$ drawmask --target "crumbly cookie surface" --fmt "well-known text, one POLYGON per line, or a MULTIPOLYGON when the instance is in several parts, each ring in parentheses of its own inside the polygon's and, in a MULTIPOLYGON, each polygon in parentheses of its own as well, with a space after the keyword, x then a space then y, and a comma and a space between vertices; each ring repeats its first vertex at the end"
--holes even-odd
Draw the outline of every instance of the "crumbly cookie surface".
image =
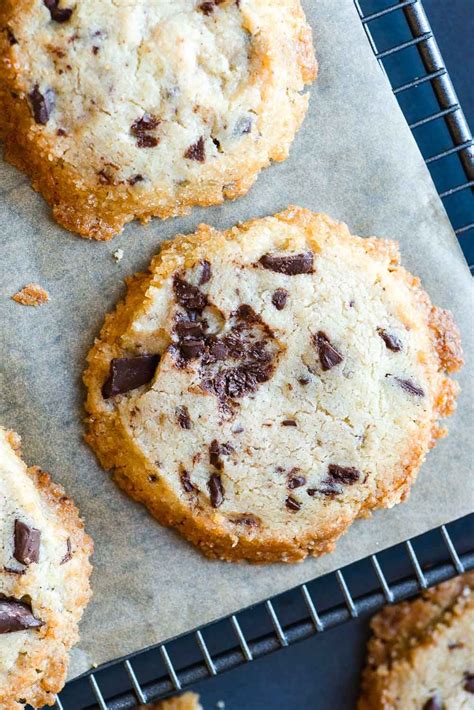
POLYGON ((398 251, 394 242, 352 236, 345 225, 295 206, 276 216, 250 221, 222 233, 202 224, 194 235, 176 237, 152 262, 149 273, 131 279, 127 298, 107 320, 88 357, 87 384, 88 440, 105 468, 114 468, 116 481, 132 496, 145 504, 162 523, 174 526, 208 555, 232 560, 293 561, 327 552, 355 518, 367 515, 373 508, 390 507, 404 499, 430 446, 444 433, 436 422, 452 412, 458 385, 447 375, 462 364, 459 335, 450 315, 433 307, 416 279, 398 265, 398 251))
POLYGON ((27 468, 18 453, 19 436, 0 428, 0 708, 7 710, 19 710, 26 704, 36 707, 55 704, 55 695, 64 685, 68 663, 68 651, 78 638, 77 624, 90 597, 89 579, 91 568, 88 558, 92 553, 92 542, 86 534, 76 509, 61 487, 53 484, 48 475, 36 467, 27 468))
POLYGON ((474 708, 474 572, 470 572, 424 592, 420 598, 387 607, 374 617, 371 624, 373 634, 368 645, 368 663, 363 675, 362 694, 358 706, 359 710, 466 710, 474 708))
POLYGON ((85 0, 1 0, 0 15, 0 131, 5 141, 5 158, 30 175, 34 186, 50 202, 56 220, 68 229, 96 239, 109 239, 133 218, 167 217, 186 213, 192 205, 210 206, 246 193, 261 169, 272 160, 283 161, 307 110, 308 96, 300 93, 317 75, 311 36, 299 0, 174 0, 139 0, 135 3, 85 0))

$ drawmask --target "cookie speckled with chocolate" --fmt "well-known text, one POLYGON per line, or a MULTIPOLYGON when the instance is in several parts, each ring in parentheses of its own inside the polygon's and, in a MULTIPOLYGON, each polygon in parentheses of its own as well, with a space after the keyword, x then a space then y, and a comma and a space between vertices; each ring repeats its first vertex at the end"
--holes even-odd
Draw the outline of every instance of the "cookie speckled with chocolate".
MULTIPOLYGON (((54 218, 66 228, 88 238, 105 240, 120 232, 128 221, 187 214, 194 205, 209 206, 242 196, 249 190, 261 170, 274 161, 284 161, 306 113, 309 95, 303 90, 316 79, 317 68, 310 30, 299 0, 230 0, 199 3, 195 0, 137 0, 133 2, 106 2, 102 0, 0 0, 0 92, 2 99, 0 134, 5 142, 5 158, 26 173, 52 207, 54 218)), ((294 268, 305 267, 296 257, 294 268)))
POLYGON ((474 708, 474 572, 469 572, 423 592, 419 598, 387 607, 374 617, 371 622, 372 636, 369 641, 367 665, 363 675, 361 696, 357 710, 468 710, 474 708))
POLYGON ((36 467, 27 468, 19 455, 20 437, 0 427, 0 708, 19 710, 26 704, 36 707, 54 704, 56 695, 64 685, 68 662, 68 651, 77 640, 78 634, 77 625, 90 596, 89 579, 91 567, 88 559, 92 552, 92 540, 84 533, 83 525, 73 504, 65 495, 62 488, 53 484, 48 475, 36 467))
POLYGON ((447 375, 462 364, 459 335, 450 315, 433 307, 417 280, 400 266, 395 243, 352 236, 346 227, 324 216, 295 207, 273 217, 258 219, 222 232, 202 224, 194 235, 177 237, 153 260, 149 273, 135 278, 126 299, 108 320, 88 357, 87 384, 88 441, 105 467, 114 469, 117 482, 163 523, 174 526, 209 555, 227 559, 278 560, 292 561, 329 551, 353 520, 379 507, 391 507, 405 498, 429 449, 442 433, 437 420, 452 413, 458 385, 447 375), (106 386, 118 378, 117 363, 141 362, 148 357, 154 363, 144 378, 125 378, 127 387, 106 386))

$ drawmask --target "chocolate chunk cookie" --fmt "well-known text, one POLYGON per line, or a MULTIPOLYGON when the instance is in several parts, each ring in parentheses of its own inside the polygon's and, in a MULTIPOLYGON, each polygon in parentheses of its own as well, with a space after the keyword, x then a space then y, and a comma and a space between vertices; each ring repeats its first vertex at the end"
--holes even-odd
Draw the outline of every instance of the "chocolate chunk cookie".
POLYGON ((466 710, 474 708, 474 571, 439 585, 423 593, 420 598, 388 607, 374 617, 371 623, 373 635, 369 641, 367 666, 363 674, 362 693, 358 706, 359 710, 466 710))
POLYGON ((63 687, 67 671, 69 650, 78 638, 77 624, 90 597, 89 579, 91 568, 88 558, 92 553, 92 542, 84 531, 82 522, 73 503, 65 496, 62 488, 53 484, 48 475, 36 467, 27 468, 18 453, 20 440, 17 435, 0 428, 0 708, 18 710, 26 704, 36 707, 55 704, 55 696, 63 687))
POLYGON ((447 375, 462 365, 459 335, 449 313, 433 307, 416 278, 399 266, 397 246, 392 242, 352 236, 344 225, 297 207, 275 216, 249 222, 222 233, 203 224, 194 235, 177 237, 153 260, 149 273, 134 278, 125 301, 109 317, 89 356, 85 380, 88 390, 88 440, 105 468, 114 468, 117 482, 166 525, 172 525, 209 555, 234 560, 291 561, 328 552, 354 519, 378 507, 391 507, 405 498, 430 447, 444 432, 436 422, 452 412, 458 385, 447 375))
POLYGON ((26 2, 3 0, 0 4, 0 135, 5 140, 5 158, 29 175, 34 186, 51 205, 55 219, 66 228, 88 238, 109 239, 133 219, 165 218, 187 213, 193 205, 209 206, 247 193, 261 169, 276 161, 284 161, 306 112, 309 95, 302 92, 317 76, 311 33, 298 0, 222 0, 218 2, 142 0, 130 3, 99 0, 33 0, 26 2))

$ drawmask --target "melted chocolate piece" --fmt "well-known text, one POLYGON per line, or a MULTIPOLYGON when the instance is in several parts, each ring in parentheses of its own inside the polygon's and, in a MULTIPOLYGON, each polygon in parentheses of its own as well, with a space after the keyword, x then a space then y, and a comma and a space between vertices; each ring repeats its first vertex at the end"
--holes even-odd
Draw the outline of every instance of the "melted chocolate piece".
POLYGON ((306 479, 304 476, 294 475, 296 476, 292 476, 288 479, 287 486, 288 488, 292 490, 300 487, 305 485, 306 483, 306 479))
POLYGON ((331 369, 342 362, 344 358, 340 352, 333 346, 324 332, 319 331, 316 336, 313 336, 313 340, 317 348, 322 371, 327 371, 331 369))
POLYGON ((288 420, 283 420, 281 423, 282 426, 289 427, 297 427, 297 424, 295 420, 287 419, 288 420))
POLYGON ((307 252, 305 253, 283 256, 279 256, 270 254, 266 254, 261 257, 259 262, 263 268, 276 272, 288 275, 307 274, 313 272, 313 252, 307 252))
POLYGON ((291 496, 288 496, 285 501, 286 508, 292 511, 298 511, 302 508, 301 507, 302 504, 295 499, 291 496))
POLYGON ((26 603, 14 599, 4 598, 0 598, 0 634, 4 634, 24 630, 41 627, 44 623, 35 617, 32 612, 31 606, 26 603))
POLYGON ((201 268, 201 273, 199 281, 199 285, 203 285, 208 282, 211 278, 211 266, 208 260, 203 260, 200 262, 201 268))
POLYGON ((210 494, 211 503, 212 507, 217 508, 223 503, 224 499, 224 491, 222 483, 220 474, 214 472, 210 477, 208 482, 208 486, 210 494))
POLYGON ((467 692, 471 694, 474 694, 474 673, 472 673, 467 671, 465 672, 464 673, 464 680, 463 689, 467 692))
POLYGON ((138 147, 143 148, 155 147, 159 142, 159 138, 151 134, 160 124, 161 122, 159 118, 146 113, 139 119, 135 120, 130 129, 131 133, 137 138, 137 143, 138 147))
POLYGON ((394 352, 399 352, 403 349, 403 345, 401 340, 395 334, 387 332, 387 331, 381 328, 378 328, 377 331, 379 335, 383 340, 387 348, 388 349, 394 352))
POLYGON ((297 380, 300 385, 305 386, 309 384, 310 382, 310 378, 306 376, 302 376, 297 379, 297 380))
POLYGON ((173 288, 176 299, 181 307, 189 311, 193 311, 202 312, 208 303, 207 296, 200 291, 197 287, 191 284, 176 274, 173 280, 173 288))
POLYGON ((212 466, 220 470, 223 468, 223 463, 220 457, 221 450, 218 442, 214 439, 211 443, 209 447, 209 460, 212 466))
POLYGON ((183 405, 176 408, 176 415, 177 421, 180 427, 187 430, 191 429, 191 421, 188 409, 187 407, 183 405))
POLYGON ((14 550, 13 557, 19 562, 27 566, 31 564, 39 562, 39 557, 41 534, 39 530, 32 527, 21 521, 16 518, 14 525, 14 550))
POLYGON ((72 559, 72 550, 71 541, 69 537, 66 542, 66 553, 60 562, 60 566, 66 563, 72 559))
POLYGON ((34 119, 37 124, 46 125, 55 106, 55 92, 50 88, 45 90, 44 95, 40 92, 38 84, 35 84, 34 89, 30 92, 29 97, 31 103, 34 119))
POLYGON ((424 390, 418 386, 409 379, 403 379, 398 377, 394 377, 395 380, 400 387, 407 392, 412 395, 422 397, 425 395, 424 390))
POLYGON ((217 374, 213 380, 208 380, 203 383, 204 388, 214 392, 220 398, 228 398, 232 399, 239 398, 252 393, 257 390, 258 385, 269 380, 274 368, 270 365, 261 365, 257 363, 250 363, 250 364, 222 370, 217 374))
POLYGON ((422 710, 442 710, 442 704, 438 697, 439 696, 433 696, 427 700, 424 704, 422 710))
POLYGON ((282 288, 279 288, 273 293, 272 298, 272 303, 276 309, 280 311, 284 309, 288 298, 288 291, 282 288))
POLYGON ((44 4, 49 11, 52 19, 53 20, 59 23, 63 23, 69 20, 72 14, 73 10, 70 8, 58 8, 59 0, 43 0, 44 4))
POLYGON ((186 361, 198 358, 204 351, 205 345, 203 340, 191 338, 189 338, 180 342, 180 353, 183 359, 186 361))
POLYGON ((182 469, 180 474, 180 478, 182 486, 185 492, 190 493, 194 492, 198 492, 198 490, 191 482, 189 474, 187 470, 182 469))
POLYGON ((328 465, 328 471, 330 479, 335 482, 347 485, 351 485, 358 481, 361 477, 361 473, 358 469, 351 467, 344 467, 333 464, 328 465))
POLYGON ((116 395, 125 393, 151 381, 154 375, 160 359, 160 355, 142 355, 138 356, 126 358, 115 358, 111 360, 109 377, 102 388, 102 395, 106 399, 116 395))
POLYGON ((193 160, 199 162, 205 162, 205 146, 204 139, 201 135, 197 142, 188 147, 184 154, 185 159, 193 160))
POLYGON ((132 186, 136 184, 145 180, 144 176, 140 174, 136 174, 134 175, 128 179, 128 183, 132 186))

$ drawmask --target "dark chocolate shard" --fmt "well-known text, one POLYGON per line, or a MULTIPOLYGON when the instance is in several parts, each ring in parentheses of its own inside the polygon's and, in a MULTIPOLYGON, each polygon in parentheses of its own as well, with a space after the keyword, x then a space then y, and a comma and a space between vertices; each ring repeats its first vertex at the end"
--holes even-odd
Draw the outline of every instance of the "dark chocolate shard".
POLYGON ((474 673, 465 670, 464 675, 464 680, 463 687, 465 691, 471 694, 474 694, 474 673))
POLYGON ((424 390, 419 386, 415 384, 412 380, 408 379, 398 378, 400 377, 394 377, 395 380, 400 387, 407 392, 412 395, 420 397, 423 397, 425 394, 424 390))
POLYGON ((43 622, 35 617, 29 604, 9 598, 0 598, 0 634, 10 633, 34 628, 38 628, 42 626, 43 622))
POLYGON ((276 309, 280 311, 284 309, 289 295, 287 289, 279 288, 273 293, 272 298, 272 303, 276 309))
POLYGON ((12 46, 18 44, 18 41, 15 36, 12 30, 8 27, 7 28, 6 26, 5 31, 7 35, 9 43, 12 46))
POLYGON ((310 382, 310 378, 307 376, 299 376, 297 380, 300 385, 305 386, 309 384, 310 382))
POLYGON ((260 524, 260 520, 250 514, 243 514, 241 515, 237 515, 229 516, 229 521, 235 524, 242 525, 249 527, 258 527, 260 524))
POLYGON ((182 469, 180 474, 180 478, 182 486, 185 492, 189 493, 198 492, 198 490, 192 483, 188 471, 184 469, 182 469))
POLYGON ((110 367, 109 376, 102 389, 103 397, 106 399, 116 395, 125 393, 150 382, 154 375, 160 359, 160 355, 141 355, 139 356, 124 358, 115 358, 111 360, 110 367))
POLYGON ((145 180, 144 176, 140 174, 135 174, 128 179, 128 183, 132 186, 136 184, 145 180))
POLYGON ((198 9, 206 15, 211 15, 214 10, 214 2, 210 1, 209 2, 205 2, 201 3, 198 7, 198 9))
POLYGON ((197 142, 188 147, 184 154, 184 157, 189 160, 193 160, 199 162, 205 162, 205 146, 204 139, 201 135, 197 142))
POLYGON ((287 427, 297 427, 297 424, 295 420, 290 419, 286 419, 281 422, 281 425, 287 427))
POLYGON ((423 710, 442 710, 443 707, 441 702, 438 696, 436 695, 431 697, 423 704, 422 709, 423 710))
POLYGON ((191 429, 191 420, 188 409, 186 406, 183 405, 176 408, 176 418, 178 423, 181 428, 187 430, 191 429))
POLYGON ((197 287, 191 284, 176 274, 173 280, 173 288, 176 300, 186 310, 202 312, 208 303, 207 296, 200 291, 197 287))
POLYGON ((130 131, 137 139, 137 146, 141 148, 149 148, 157 146, 160 139, 151 133, 160 125, 161 120, 152 115, 145 113, 142 117, 134 121, 131 126, 130 131))
POLYGON ((305 476, 299 475, 293 475, 288 478, 287 487, 292 490, 300 487, 305 485, 306 484, 306 480, 305 476))
POLYGON ((302 505, 302 504, 291 496, 288 496, 285 501, 285 504, 287 508, 288 509, 295 512, 300 510, 302 505))
POLYGON ((224 499, 224 489, 222 483, 220 474, 214 472, 210 477, 208 482, 208 486, 210 494, 211 503, 212 507, 217 508, 223 503, 224 499))
POLYGON ((180 353, 182 357, 185 361, 192 360, 198 358, 204 351, 205 346, 203 340, 191 338, 189 338, 180 342, 180 353))
POLYGON ((15 519, 14 528, 14 550, 13 557, 19 562, 27 566, 31 564, 39 562, 39 557, 41 537, 41 532, 37 529, 30 526, 19 519, 15 519))
POLYGON ((43 125, 47 124, 55 106, 55 92, 50 88, 46 89, 43 94, 39 89, 39 85, 35 84, 34 89, 30 92, 29 97, 33 113, 34 120, 38 124, 43 125))
POLYGON ((342 362, 344 358, 340 352, 333 346, 325 333, 321 331, 319 331, 316 336, 313 336, 313 340, 317 348, 322 371, 327 371, 331 369, 342 362))
POLYGON ((377 331, 380 336, 388 349, 394 352, 400 352, 403 348, 402 341, 398 337, 398 336, 385 330, 381 328, 378 328, 377 331))
POLYGON ((270 254, 266 254, 261 257, 259 262, 262 267, 268 270, 289 275, 305 274, 312 273, 313 269, 313 252, 306 252, 306 253, 287 255, 289 256, 281 256, 270 254))
POLYGON ((347 485, 351 485, 358 481, 361 477, 361 472, 357 469, 353 467, 345 467, 333 464, 329 464, 328 469, 328 473, 331 480, 341 484, 347 485))
POLYGON ((199 280, 199 285, 202 285, 208 282, 211 278, 211 266, 208 260, 202 260, 200 263, 201 268, 201 272, 199 280))
POLYGON ((59 0, 43 0, 44 4, 49 11, 52 19, 53 20, 59 23, 63 23, 69 20, 72 14, 73 10, 72 8, 59 8, 59 0))
POLYGON ((71 539, 67 537, 66 546, 66 553, 63 557, 60 562, 60 566, 66 563, 72 559, 72 552, 71 539))

